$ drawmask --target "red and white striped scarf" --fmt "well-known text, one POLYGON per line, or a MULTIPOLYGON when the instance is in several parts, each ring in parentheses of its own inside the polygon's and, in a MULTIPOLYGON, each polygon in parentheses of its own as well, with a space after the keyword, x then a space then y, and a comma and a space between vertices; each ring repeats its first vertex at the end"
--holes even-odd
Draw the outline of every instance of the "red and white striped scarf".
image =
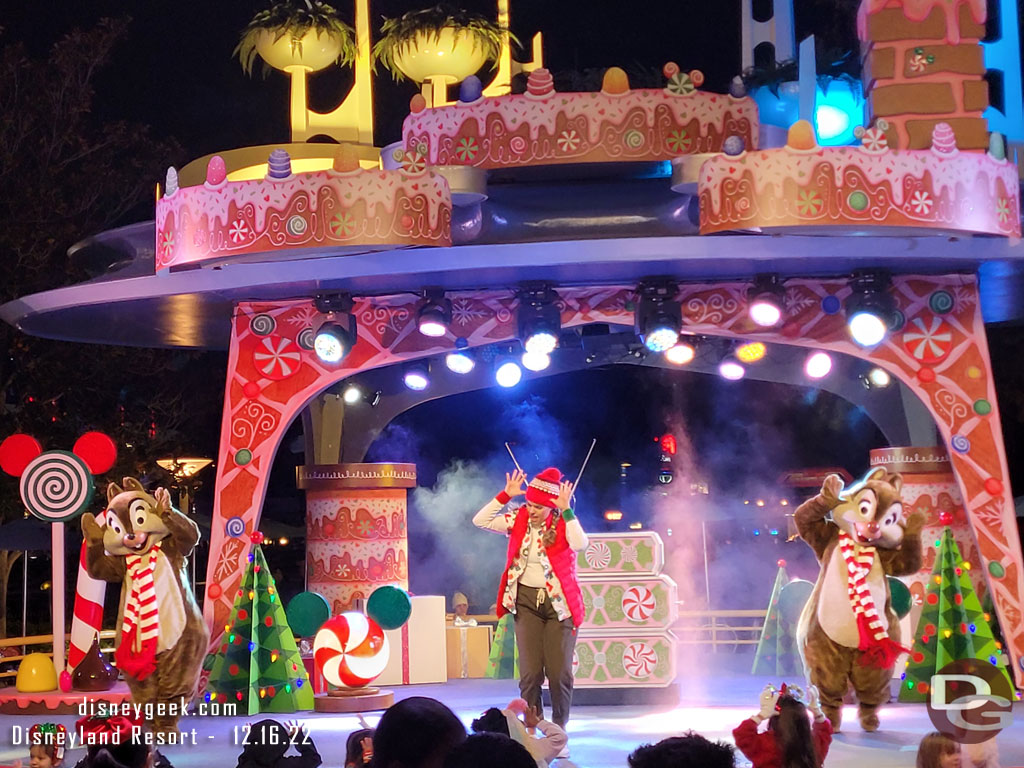
POLYGON ((156 658, 159 630, 159 614, 154 575, 160 544, 156 543, 145 555, 127 555, 127 575, 131 582, 131 590, 125 604, 120 643, 115 655, 119 669, 140 681, 146 679, 156 668, 156 658))
POLYGON ((873 566, 877 548, 870 546, 861 546, 858 553, 854 539, 842 530, 839 535, 839 545, 847 570, 848 594, 857 623, 859 636, 859 650, 863 652, 859 660, 863 666, 873 665, 883 669, 892 666, 900 654, 908 650, 891 640, 888 634, 886 623, 879 614, 868 585, 868 576, 873 566))

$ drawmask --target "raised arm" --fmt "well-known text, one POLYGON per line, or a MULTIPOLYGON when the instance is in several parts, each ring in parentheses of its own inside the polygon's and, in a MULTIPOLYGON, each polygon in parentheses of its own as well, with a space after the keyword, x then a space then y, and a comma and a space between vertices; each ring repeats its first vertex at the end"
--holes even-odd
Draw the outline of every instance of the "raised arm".
POLYGON ((515 497, 524 494, 522 486, 526 478, 525 472, 517 470, 510 474, 506 472, 506 486, 495 498, 490 501, 474 515, 472 521, 475 526, 482 529, 504 534, 508 534, 509 526, 505 515, 501 513, 504 507, 515 497))
POLYGON ((154 495, 158 503, 159 513, 164 524, 168 530, 175 547, 182 557, 188 557, 192 552, 200 538, 200 532, 196 523, 184 514, 174 509, 171 504, 169 493, 166 488, 157 488, 154 495))
POLYGON ((87 544, 86 555, 86 570, 92 578, 108 582, 119 583, 123 581, 126 573, 126 563, 125 558, 106 554, 103 542, 103 530, 98 524, 92 514, 87 513, 82 516, 81 521, 83 535, 87 544))
POLYGON ((839 503, 839 495, 843 487, 842 479, 837 475, 832 474, 825 478, 821 492, 816 496, 806 501, 798 507, 794 514, 794 520, 800 536, 813 550, 820 561, 830 541, 837 535, 838 529, 825 518, 839 503))
POLYGON ((585 549, 588 543, 588 538, 575 514, 573 509, 569 506, 574 490, 573 483, 566 481, 560 483, 559 495, 556 501, 556 505, 566 523, 566 539, 572 551, 577 552, 585 549))

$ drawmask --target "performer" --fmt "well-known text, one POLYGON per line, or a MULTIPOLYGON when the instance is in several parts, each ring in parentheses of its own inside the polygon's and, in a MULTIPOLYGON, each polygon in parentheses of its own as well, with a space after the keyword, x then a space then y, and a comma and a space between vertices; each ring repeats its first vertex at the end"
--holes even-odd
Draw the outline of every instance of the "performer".
POLYGON ((569 717, 573 685, 572 659, 577 630, 584 618, 584 605, 576 573, 576 553, 587 546, 587 537, 570 506, 574 483, 564 481, 557 468, 548 468, 536 476, 526 489, 526 504, 503 513, 506 504, 522 494, 526 475, 521 469, 506 475, 506 488, 474 516, 473 523, 480 528, 508 535, 509 541, 506 565, 497 595, 497 616, 513 614, 520 670, 520 692, 530 707, 542 716, 541 685, 546 675, 550 688, 554 723, 563 728, 569 717))

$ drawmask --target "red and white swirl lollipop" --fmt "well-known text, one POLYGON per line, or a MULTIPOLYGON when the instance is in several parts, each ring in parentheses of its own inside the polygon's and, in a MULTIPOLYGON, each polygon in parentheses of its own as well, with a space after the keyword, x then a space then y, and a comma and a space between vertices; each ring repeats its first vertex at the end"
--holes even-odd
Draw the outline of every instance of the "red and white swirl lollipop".
POLYGON ((314 662, 326 681, 337 687, 357 688, 366 686, 384 671, 389 659, 389 645, 385 633, 374 620, 359 612, 347 612, 326 621, 316 635, 314 641, 314 662))
POLYGON ((656 607, 656 599, 649 588, 641 586, 633 586, 626 590, 622 599, 622 608, 626 616, 630 621, 637 622, 647 621, 653 614, 656 607))
POLYGON ((623 654, 623 666, 628 675, 636 679, 643 679, 650 676, 657 664, 658 658, 656 651, 648 644, 640 642, 629 644, 623 654))

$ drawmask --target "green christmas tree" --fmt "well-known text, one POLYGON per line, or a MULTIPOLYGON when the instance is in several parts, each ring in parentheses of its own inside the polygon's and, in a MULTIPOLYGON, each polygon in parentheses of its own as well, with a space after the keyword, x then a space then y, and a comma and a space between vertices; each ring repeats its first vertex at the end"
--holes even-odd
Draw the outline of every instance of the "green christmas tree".
POLYGON ((519 679, 519 657, 517 645, 515 641, 513 616, 507 613, 498 623, 493 639, 489 655, 488 666, 485 674, 487 678, 498 679, 519 679))
POLYGON ((932 676, 952 661, 967 659, 975 659, 989 662, 998 667, 1003 675, 1007 675, 1006 668, 1000 664, 1002 652, 997 646, 989 622, 989 615, 984 612, 969 578, 970 564, 963 561, 950 528, 946 526, 941 541, 935 542, 939 550, 925 597, 924 607, 919 622, 915 640, 900 689, 899 700, 906 702, 922 702, 929 698, 929 687, 932 676))
POLYGON ((245 574, 236 596, 222 644, 214 659, 211 674, 207 684, 206 700, 225 704, 237 703, 238 714, 287 713, 313 709, 314 695, 272 576, 260 546, 254 543, 245 574))
POLYGON ((779 568, 773 588, 767 615, 758 644, 752 669, 752 674, 765 675, 781 675, 804 678, 804 667, 796 645, 795 632, 799 606, 793 606, 793 611, 787 611, 783 597, 783 590, 790 582, 785 567, 785 561, 779 561, 779 568), (797 616, 787 616, 794 611, 797 616))

